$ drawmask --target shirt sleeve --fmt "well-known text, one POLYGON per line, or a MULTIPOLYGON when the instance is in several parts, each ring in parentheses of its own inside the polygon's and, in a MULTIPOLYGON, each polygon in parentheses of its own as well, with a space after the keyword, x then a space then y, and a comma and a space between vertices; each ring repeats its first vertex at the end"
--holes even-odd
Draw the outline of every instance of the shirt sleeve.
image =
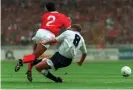
POLYGON ((87 51, 86 46, 84 40, 80 49, 82 53, 87 53, 87 51))
POLYGON ((60 42, 64 40, 64 39, 67 35, 67 31, 64 32, 58 36, 56 38, 57 41, 60 42))
POLYGON ((65 29, 69 29, 71 26, 71 21, 70 17, 65 16, 64 20, 63 18, 64 22, 64 25, 65 29))

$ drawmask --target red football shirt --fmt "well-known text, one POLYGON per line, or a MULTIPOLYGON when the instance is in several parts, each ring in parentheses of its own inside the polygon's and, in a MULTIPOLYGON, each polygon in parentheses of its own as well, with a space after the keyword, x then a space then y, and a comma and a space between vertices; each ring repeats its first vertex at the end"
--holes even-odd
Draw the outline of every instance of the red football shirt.
POLYGON ((62 26, 64 26, 66 29, 70 27, 71 25, 71 21, 68 17, 63 14, 56 11, 52 12, 49 12, 45 13, 42 17, 42 23, 40 28, 43 29, 49 30, 50 31, 57 36, 58 35, 60 31, 62 26))

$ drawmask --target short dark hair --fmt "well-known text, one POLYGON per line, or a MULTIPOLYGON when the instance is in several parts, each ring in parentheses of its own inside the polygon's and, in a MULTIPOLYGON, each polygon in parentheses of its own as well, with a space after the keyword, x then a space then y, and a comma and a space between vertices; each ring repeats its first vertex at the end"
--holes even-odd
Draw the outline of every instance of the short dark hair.
POLYGON ((46 6, 47 10, 50 11, 55 11, 56 10, 55 5, 54 3, 50 2, 51 3, 47 3, 46 6))
POLYGON ((70 27, 73 28, 77 29, 76 30, 76 31, 81 32, 82 28, 83 27, 79 24, 74 24, 70 27))

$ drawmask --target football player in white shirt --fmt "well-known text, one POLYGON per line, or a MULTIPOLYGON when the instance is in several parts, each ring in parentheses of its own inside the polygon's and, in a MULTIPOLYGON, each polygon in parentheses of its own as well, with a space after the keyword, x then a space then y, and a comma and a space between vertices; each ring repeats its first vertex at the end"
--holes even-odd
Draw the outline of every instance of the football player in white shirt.
POLYGON ((82 54, 82 56, 80 60, 80 61, 77 62, 78 65, 81 66, 85 59, 87 54, 87 51, 85 43, 83 38, 80 33, 80 32, 82 28, 80 24, 75 24, 71 26, 71 29, 64 32, 60 35, 52 40, 48 41, 41 41, 41 43, 46 44, 52 44, 57 42, 61 42, 61 44, 58 50, 58 52, 57 52, 49 59, 46 58, 42 59, 42 61, 36 65, 36 70, 38 71, 45 76, 50 79, 56 82, 63 82, 63 81, 60 77, 56 77, 50 73, 50 71, 48 69, 58 70, 56 69, 61 68, 69 66, 74 58, 78 51, 79 50, 81 50, 82 54))

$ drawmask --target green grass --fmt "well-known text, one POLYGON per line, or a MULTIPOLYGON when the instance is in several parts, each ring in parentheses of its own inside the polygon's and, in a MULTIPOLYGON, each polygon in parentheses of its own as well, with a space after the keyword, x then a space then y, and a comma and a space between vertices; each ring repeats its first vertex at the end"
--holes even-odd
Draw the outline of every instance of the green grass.
POLYGON ((27 65, 24 65, 24 69, 23 67, 18 73, 14 72, 14 67, 16 63, 16 61, 2 61, 1 64, 2 69, 1 78, 1 85, 2 89, 42 89, 82 89, 104 89, 102 88, 109 89, 107 88, 116 89, 133 89, 133 75, 132 75, 127 78, 122 77, 120 73, 121 66, 122 67, 126 65, 130 66, 132 69, 133 71, 133 61, 129 61, 127 60, 125 61, 91 61, 84 63, 82 67, 77 66, 77 65, 78 64, 74 63, 70 66, 66 68, 60 69, 58 71, 54 72, 53 71, 51 72, 57 76, 61 76, 64 80, 66 82, 62 83, 55 83, 52 81, 46 78, 36 71, 34 67, 33 70, 33 82, 31 83, 27 81, 26 76, 25 74, 27 65), (65 74, 66 73, 68 74, 65 74))

